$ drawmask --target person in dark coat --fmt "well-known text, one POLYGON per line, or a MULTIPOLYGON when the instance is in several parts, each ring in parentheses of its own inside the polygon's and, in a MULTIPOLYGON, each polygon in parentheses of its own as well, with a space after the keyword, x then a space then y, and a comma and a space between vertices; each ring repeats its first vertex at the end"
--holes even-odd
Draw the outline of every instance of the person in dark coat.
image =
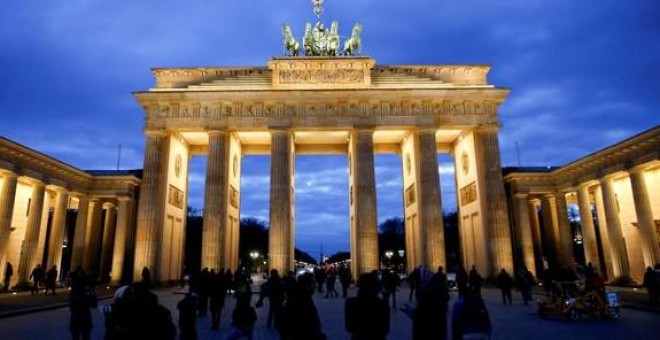
POLYGON ((361 275, 358 281, 358 292, 357 297, 353 297, 346 300, 345 307, 345 324, 346 330, 352 335, 351 340, 381 340, 385 339, 390 330, 390 312, 388 303, 378 296, 379 290, 379 285, 377 276, 373 273, 361 275))
POLYGON ((647 290, 649 298, 649 303, 652 304, 656 303, 658 300, 658 293, 656 290, 654 279, 654 272, 653 268, 649 266, 646 269, 645 273, 643 277, 643 285, 647 290))
POLYGON ((396 308, 396 294, 398 283, 398 278, 395 273, 388 270, 384 270, 382 278, 383 288, 383 298, 389 303, 390 296, 392 300, 392 308, 396 308))
POLYGON ((512 302, 512 293, 513 279, 506 270, 502 268, 500 273, 496 279, 496 284, 501 291, 502 299, 503 304, 506 305, 507 301, 511 306, 512 302))
POLYGON ((468 286, 468 282, 469 278, 467 272, 463 266, 460 266, 457 272, 456 277, 456 283, 458 291, 458 296, 462 296, 466 293, 468 286))
POLYGON ((46 281, 45 279, 46 286, 45 295, 47 295, 49 290, 51 290, 53 295, 57 294, 56 293, 55 291, 57 278, 58 271, 56 266, 52 266, 50 270, 46 273, 46 281))
POLYGON ((279 272, 275 269, 271 269, 270 276, 267 281, 262 287, 260 297, 257 303, 257 307, 262 306, 264 298, 268 298, 269 302, 269 310, 266 325, 268 327, 272 327, 274 322, 277 327, 279 321, 278 318, 283 306, 285 295, 285 289, 284 284, 279 275, 279 272))
POLYGON ((3 287, 5 291, 9 291, 9 287, 11 279, 11 277, 13 274, 13 268, 10 262, 8 261, 7 260, 6 264, 4 276, 4 285, 3 287))
POLYGON ((211 324, 211 329, 216 331, 219 327, 220 319, 222 310, 225 304, 226 293, 227 291, 227 286, 226 277, 223 270, 220 270, 219 274, 213 276, 213 282, 210 288, 210 302, 211 324))
POLYGON ((40 285, 44 278, 44 271, 39 263, 37 265, 32 271, 30 277, 33 281, 32 289, 31 290, 31 294, 37 294, 39 289, 39 285, 40 285))
POLYGON ((468 276, 468 284, 470 289, 475 292, 479 295, 481 295, 481 289, 483 281, 483 279, 476 269, 476 267, 472 266, 468 276))
POLYGON ((533 287, 537 284, 533 274, 525 267, 519 272, 516 279, 517 281, 517 285, 520 290, 524 305, 527 306, 529 302, 532 298, 532 293, 533 287))
POLYGON ((196 324, 197 304, 197 299, 194 293, 187 293, 183 299, 177 303, 177 307, 179 314, 179 319, 178 323, 180 331, 180 340, 197 340, 196 324))
POLYGON ((331 269, 327 274, 326 279, 326 293, 325 298, 329 298, 327 297, 333 298, 338 296, 338 293, 335 288, 336 278, 335 271, 331 269))
POLYGON ((437 271, 426 284, 421 287, 420 296, 417 307, 413 313, 412 340, 435 340, 446 339, 447 330, 446 323, 448 304, 450 298, 446 275, 444 273, 444 269, 441 265, 437 271))
POLYGON ((281 312, 280 320, 280 339, 285 340, 324 340, 326 337, 321 329, 321 325, 317 310, 312 299, 313 287, 311 290, 303 282, 304 280, 302 276, 298 281, 292 283, 287 286, 287 300, 281 312))
POLYGON ((92 292, 87 291, 85 285, 73 285, 69 298, 70 318, 69 329, 73 340, 90 340, 91 332, 93 326, 92 322, 91 309, 97 307, 97 303, 96 298, 92 292))
POLYGON ((420 269, 421 268, 417 267, 413 269, 413 270, 409 275, 407 279, 408 279, 409 287, 410 288, 409 301, 410 303, 412 300, 413 296, 416 296, 419 289, 421 279, 420 276, 420 269))
POLYGON ((452 314, 452 340, 460 340, 464 339, 466 335, 480 335, 480 338, 490 338, 492 331, 492 326, 488 312, 484 302, 480 295, 471 290, 467 290, 466 293, 457 300, 453 307, 452 314))
POLYGON ((348 294, 348 289, 352 280, 352 275, 350 269, 345 267, 341 269, 339 273, 339 277, 342 289, 342 294, 344 299, 346 299, 348 294))
POLYGON ((150 271, 148 267, 144 266, 142 269, 141 273, 141 277, 142 283, 148 287, 151 286, 151 275, 150 271))
POLYGON ((237 296, 236 306, 232 314, 232 327, 226 339, 229 340, 235 340, 244 337, 250 340, 252 340, 253 330, 257 317, 255 309, 250 304, 250 296, 243 294, 237 296))
POLYGON ((325 284, 326 280, 326 273, 324 269, 325 268, 318 268, 318 267, 314 269, 314 274, 317 285, 318 293, 323 293, 323 285, 325 284))

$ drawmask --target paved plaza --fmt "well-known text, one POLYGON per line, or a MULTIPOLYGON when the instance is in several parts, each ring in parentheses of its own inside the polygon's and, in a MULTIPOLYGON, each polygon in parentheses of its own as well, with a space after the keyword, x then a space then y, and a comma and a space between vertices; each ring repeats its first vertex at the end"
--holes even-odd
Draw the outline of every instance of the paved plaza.
MULTIPOLYGON (((616 322, 585 320, 578 322, 569 322, 561 320, 544 320, 535 315, 535 306, 524 307, 517 296, 513 306, 501 306, 498 291, 487 288, 484 293, 493 324, 493 339, 645 339, 649 339, 660 333, 660 319, 657 313, 628 309, 622 310, 622 319, 616 322)), ((69 311, 66 307, 59 309, 0 319, 0 334, 10 336, 16 339, 69 339, 68 328, 69 311)), ((344 299, 326 299, 317 293, 314 298, 321 319, 323 330, 330 339, 351 339, 344 328, 343 311, 344 299)), ((223 310, 221 329, 217 331, 209 331, 209 317, 198 318, 197 327, 200 339, 225 339, 229 329, 231 312, 234 304, 233 299, 228 299, 227 308, 223 310)), ((399 309, 391 312, 391 330, 388 339, 410 339, 412 323, 407 313, 399 309)), ((178 316, 175 305, 182 297, 180 288, 173 288, 157 292, 161 303, 170 309, 175 323, 178 316)), ((258 319, 255 329, 255 339, 278 339, 275 330, 265 327, 267 303, 264 307, 257 309, 258 319)), ((103 339, 103 316, 100 308, 93 311, 94 325, 92 339, 103 339)), ((407 304, 407 289, 398 292, 399 308, 411 307, 407 304)), ((452 304, 456 299, 456 293, 452 292, 452 304)), ((108 301, 102 301, 100 307, 108 301)), ((355 289, 350 293, 355 295, 355 289)))

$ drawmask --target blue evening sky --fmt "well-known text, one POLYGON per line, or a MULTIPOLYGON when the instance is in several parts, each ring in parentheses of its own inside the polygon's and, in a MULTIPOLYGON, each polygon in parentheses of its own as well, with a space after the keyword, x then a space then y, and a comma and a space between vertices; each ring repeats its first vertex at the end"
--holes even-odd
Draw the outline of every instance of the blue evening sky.
MULTIPOLYGON (((502 128, 500 137, 503 165, 517 165, 515 145, 518 141, 522 165, 561 165, 660 124, 660 2, 652 0, 625 1, 543 0, 327 0, 324 21, 339 20, 341 35, 347 35, 356 21, 363 23, 363 52, 375 58, 379 64, 491 64, 490 81, 496 85, 513 89, 507 102, 500 109, 502 128)), ((122 145, 121 169, 142 168, 144 144, 143 113, 130 94, 153 86, 150 67, 264 65, 270 57, 282 55, 280 24, 290 23, 296 35, 301 36, 305 22, 314 20, 310 0, 194 0, 184 1, 4 0, 0 6, 0 131, 1 135, 83 169, 115 169, 118 144, 122 145)), ((299 156, 296 161, 296 246, 316 255, 322 243, 326 253, 348 249, 348 177, 346 156, 299 156)), ((269 179, 269 157, 253 156, 244 158, 242 189, 242 215, 268 219, 269 179)), ((395 155, 376 156, 379 220, 402 215, 401 160, 395 155)), ((444 210, 456 210, 452 158, 439 156, 444 210)), ((205 157, 194 158, 190 182, 190 205, 202 208, 205 157)))

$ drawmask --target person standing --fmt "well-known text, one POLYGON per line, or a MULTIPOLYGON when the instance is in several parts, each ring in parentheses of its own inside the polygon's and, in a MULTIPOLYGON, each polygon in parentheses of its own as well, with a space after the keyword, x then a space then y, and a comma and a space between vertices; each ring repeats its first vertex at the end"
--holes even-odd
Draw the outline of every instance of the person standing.
POLYGON ((301 276, 297 282, 293 282, 287 285, 287 299, 282 311, 280 319, 280 339, 287 340, 325 340, 326 336, 321 329, 321 325, 317 310, 312 299, 313 289, 308 289, 309 285, 304 282, 308 279, 301 276))
POLYGON ((57 268, 54 264, 46 274, 46 289, 44 294, 47 295, 49 290, 51 290, 53 295, 56 295, 55 289, 56 287, 57 275, 58 273, 57 268))
POLYGON ((197 299, 194 293, 188 292, 182 300, 178 302, 177 307, 179 314, 179 319, 178 323, 180 331, 180 340, 197 340, 196 323, 197 303, 197 299))
POLYGON ((501 291, 502 299, 503 304, 506 305, 507 299, 510 306, 512 303, 512 293, 513 279, 503 267, 500 273, 496 279, 496 283, 498 287, 501 291))
POLYGON ((257 303, 257 307, 263 306, 263 300, 267 297, 269 301, 269 310, 266 325, 268 327, 272 327, 274 322, 277 327, 279 321, 278 319, 284 302, 285 292, 284 285, 279 275, 279 273, 276 269, 272 269, 269 277, 266 283, 264 283, 260 297, 257 303))
POLYGON ((214 275, 213 279, 213 283, 210 289, 210 302, 211 324, 211 329, 216 331, 219 327, 220 319, 222 310, 224 306, 227 289, 227 284, 225 278, 224 270, 220 270, 218 274, 214 275))
POLYGON ((335 271, 331 269, 330 269, 326 277, 326 293, 325 298, 329 298, 327 297, 333 298, 338 296, 338 293, 335 288, 336 278, 335 271))
POLYGON ((420 276, 420 267, 417 267, 413 269, 413 271, 409 274, 408 279, 408 280, 410 291, 409 298, 409 302, 411 302, 413 297, 417 295, 417 291, 419 288, 421 279, 420 276))
POLYGON ((342 288, 343 299, 347 299, 347 295, 348 289, 352 280, 351 273, 350 269, 343 267, 340 271, 339 277, 342 288))
POLYGON ((475 292, 480 296, 481 296, 481 288, 483 281, 483 279, 476 269, 477 268, 473 265, 469 273, 468 280, 468 286, 469 284, 471 290, 475 292))
POLYGON ((379 288, 378 277, 372 273, 361 275, 358 281, 358 290, 357 297, 353 297, 346 300, 345 307, 345 328, 352 335, 351 340, 384 340, 390 330, 390 310, 387 302, 378 296, 379 288))
POLYGON ((252 340, 254 327, 257 317, 255 309, 250 304, 250 295, 241 294, 237 296, 236 306, 232 314, 232 327, 226 339, 229 340, 235 340, 244 337, 250 340, 252 340))
POLYGON ((446 339, 447 330, 446 323, 448 306, 448 302, 450 297, 447 282, 447 278, 444 272, 444 268, 440 266, 435 274, 421 288, 418 304, 413 314, 412 337, 413 340, 435 340, 446 339))
POLYGON ((464 267, 461 265, 458 270, 456 276, 456 283, 458 291, 458 296, 462 296, 466 293, 468 285, 468 281, 469 279, 468 274, 464 267))
POLYGON ((453 307, 452 314, 452 340, 460 340, 468 338, 473 339, 489 339, 492 332, 492 326, 488 311, 482 298, 475 291, 467 290, 466 293, 457 300, 453 307))
POLYGON ((40 264, 36 264, 38 265, 32 270, 30 277, 33 281, 31 292, 32 295, 37 294, 39 290, 39 286, 44 278, 44 272, 40 264))
POLYGON ((533 274, 525 267, 518 273, 517 279, 517 284, 520 290, 523 301, 525 306, 527 306, 529 302, 532 298, 532 288, 536 285, 536 281, 533 274))
POLYGON ((658 292, 656 292, 654 278, 654 272, 653 268, 649 266, 648 268, 647 266, 645 273, 643 277, 643 285, 647 290, 649 298, 649 303, 652 304, 656 303, 658 299, 658 292))
POLYGON ((392 308, 396 308, 396 294, 398 282, 398 278, 395 273, 388 270, 383 271, 383 298, 389 303, 390 296, 392 300, 392 308))
POLYGON ((149 268, 146 266, 142 267, 141 276, 142 283, 148 287, 152 286, 151 285, 151 274, 149 268))
POLYGON ((91 332, 93 326, 92 322, 91 309, 97 307, 97 302, 93 292, 89 292, 84 284, 74 284, 69 297, 70 318, 69 329, 73 340, 90 340, 91 332))
POLYGON ((6 264, 4 276, 4 285, 3 287, 6 292, 9 291, 9 288, 11 277, 13 274, 13 268, 10 262, 8 261, 7 260, 6 264))

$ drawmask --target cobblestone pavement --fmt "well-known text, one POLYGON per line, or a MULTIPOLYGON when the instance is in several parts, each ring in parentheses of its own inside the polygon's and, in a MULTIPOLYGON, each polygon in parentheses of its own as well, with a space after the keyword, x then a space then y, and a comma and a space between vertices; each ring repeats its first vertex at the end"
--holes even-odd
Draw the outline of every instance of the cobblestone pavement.
MULTIPOLYGON (((660 319, 657 314, 635 310, 622 310, 622 319, 616 322, 607 322, 591 320, 572 322, 561 320, 544 320, 535 315, 535 306, 522 306, 519 296, 514 296, 514 306, 502 306, 498 291, 486 288, 484 294, 494 326, 493 339, 589 339, 593 338, 608 339, 651 339, 660 334, 660 319)), ((69 314, 67 307, 55 310, 47 311, 20 316, 0 319, 0 334, 9 335, 16 339, 44 339, 53 340, 70 338, 67 330, 69 314)), ((343 299, 325 299, 320 295, 315 295, 315 302, 320 314, 324 332, 328 335, 328 339, 349 339, 349 335, 344 331, 343 313, 343 299)), ((221 329, 217 331, 209 331, 209 318, 198 318, 197 329, 201 339, 225 339, 229 326, 230 315, 233 308, 233 301, 228 299, 227 306, 223 311, 221 329)), ((411 320, 406 313, 399 309, 391 312, 391 332, 388 339, 410 339, 411 329, 411 320)), ((173 288, 157 292, 161 303, 170 309, 175 320, 178 315, 175 308, 176 302, 182 298, 181 289, 173 288)), ((267 305, 257 310, 258 316, 257 326, 255 330, 255 339, 278 339, 275 331, 265 327, 267 305)), ((103 317, 99 308, 93 311, 94 323, 92 339, 102 339, 103 329, 103 317)), ((407 290, 403 289, 398 295, 399 306, 405 309, 407 300, 407 290)), ((457 298, 452 292, 452 303, 457 298)))

